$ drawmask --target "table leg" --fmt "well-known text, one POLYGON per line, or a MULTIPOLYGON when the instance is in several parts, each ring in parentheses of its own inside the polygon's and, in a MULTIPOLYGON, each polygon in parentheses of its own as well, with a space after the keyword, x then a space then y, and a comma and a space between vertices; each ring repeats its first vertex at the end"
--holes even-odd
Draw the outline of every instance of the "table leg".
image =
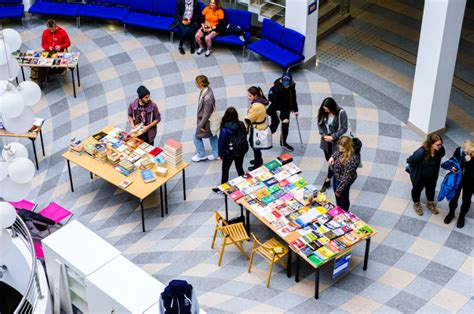
POLYGON ((287 277, 290 278, 291 276, 292 269, 291 271, 292 264, 291 266, 292 262, 292 251, 290 248, 288 252, 287 267, 287 277))
POLYGON ((142 232, 143 232, 147 231, 145 229, 145 224, 144 211, 144 207, 143 200, 140 200, 141 211, 142 227, 142 232))
POLYGON ((69 176, 71 188, 71 191, 74 192, 74 189, 73 184, 71 171, 70 162, 68 159, 67 162, 69 176))
POLYGON ((45 156, 45 153, 44 144, 42 131, 41 128, 39 132, 40 136, 40 139, 42 148, 43 156, 45 156))
POLYGON ((366 271, 368 266, 369 253, 370 249, 370 244, 371 238, 368 238, 366 241, 366 245, 364 259, 363 270, 366 271))
POLYGON ((241 215, 242 217, 244 214, 243 210, 244 211, 243 205, 240 205, 241 215))
POLYGON ((21 69, 23 81, 27 80, 25 78, 24 67, 20 67, 21 69))
POLYGON ((245 222, 246 221, 245 225, 246 229, 248 235, 250 235, 251 230, 250 229, 250 212, 247 208, 246 213, 246 218, 245 222))
POLYGON ((19 82, 18 77, 15 78, 17 86, 19 85, 19 82))
POLYGON ((94 173, 90 172, 90 177, 91 181, 93 178, 93 174, 94 173))
POLYGON ((78 87, 82 86, 80 85, 80 81, 79 68, 78 63, 76 64, 76 68, 77 74, 76 72, 78 81, 78 87))
POLYGON ((224 194, 225 202, 225 210, 226 220, 230 219, 229 218, 228 215, 228 201, 227 194, 224 194))
POLYGON ((73 87, 74 98, 78 97, 76 95, 75 77, 74 74, 74 68, 69 69, 71 70, 71 74, 73 87))
POLYGON ((168 206, 167 191, 167 185, 165 182, 164 186, 164 190, 165 204, 165 213, 168 214, 168 206))
POLYGON ((37 155, 35 143, 35 139, 31 139, 33 148, 34 156, 35 157, 36 169, 39 170, 39 167, 37 155))
POLYGON ((314 298, 317 299, 319 299, 319 291, 320 275, 320 268, 316 268, 315 275, 315 294, 314 298))
POLYGON ((295 278, 295 282, 299 282, 299 279, 300 257, 297 253, 295 253, 296 257, 296 267, 295 278))
POLYGON ((160 188, 160 200, 161 214, 162 219, 164 216, 164 208, 163 189, 161 185, 160 188))
POLYGON ((185 169, 182 170, 183 184, 183 199, 186 200, 186 182, 185 169))

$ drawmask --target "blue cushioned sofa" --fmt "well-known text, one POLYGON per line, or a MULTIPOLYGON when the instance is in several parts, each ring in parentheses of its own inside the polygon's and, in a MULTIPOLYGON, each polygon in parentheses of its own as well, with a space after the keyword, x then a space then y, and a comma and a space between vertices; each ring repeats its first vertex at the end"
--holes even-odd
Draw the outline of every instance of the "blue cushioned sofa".
POLYGON ((68 0, 67 2, 63 1, 59 2, 60 1, 48 0, 36 0, 34 4, 30 7, 29 12, 31 14, 58 15, 70 17, 77 17, 79 9, 83 6, 82 0, 68 0))
POLYGON ((136 0, 87 0, 87 3, 83 6, 82 6, 78 12, 78 17, 85 17, 97 19, 101 19, 118 21, 122 22, 129 12, 128 7, 129 3, 136 0))
MULTIPOLYGON (((169 31, 169 26, 174 20, 176 13, 176 0, 132 0, 129 5, 129 12, 123 20, 122 20, 125 26, 134 26, 163 31, 169 31)), ((170 34, 172 40, 173 30, 170 34)))
POLYGON ((249 50, 266 58, 274 62, 279 65, 284 69, 288 70, 288 69, 304 60, 303 52, 305 37, 301 34, 295 31, 280 25, 276 22, 269 19, 264 19, 262 27, 262 39, 252 43, 247 46, 249 50))
POLYGON ((215 43, 221 43, 233 45, 243 47, 243 52, 245 48, 245 43, 250 38, 251 22, 251 13, 247 11, 231 9, 224 9, 224 15, 226 23, 234 25, 239 26, 245 31, 245 42, 244 42, 236 35, 220 35, 214 38, 213 41, 215 43))
POLYGON ((22 0, 0 0, 0 19, 23 18, 24 7, 23 2, 22 0))

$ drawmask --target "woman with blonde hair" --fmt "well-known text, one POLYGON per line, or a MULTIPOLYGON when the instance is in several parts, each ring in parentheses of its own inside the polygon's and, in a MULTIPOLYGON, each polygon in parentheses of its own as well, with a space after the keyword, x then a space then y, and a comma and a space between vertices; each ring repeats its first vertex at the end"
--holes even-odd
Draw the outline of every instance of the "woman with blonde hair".
POLYGON ((439 213, 434 202, 435 192, 442 157, 445 155, 442 138, 439 134, 434 133, 427 136, 421 147, 416 150, 407 160, 410 177, 413 186, 411 192, 413 203, 413 207, 417 215, 422 216, 423 214, 423 209, 420 203, 420 198, 422 190, 425 189, 425 192, 427 200, 427 208, 435 215, 439 213))
POLYGON ((353 142, 351 138, 347 136, 341 136, 337 142, 337 149, 329 159, 328 162, 333 171, 333 187, 335 194, 337 205, 348 212, 350 205, 349 193, 350 187, 357 178, 357 168, 360 162, 360 156, 354 152, 353 142))
MULTIPOLYGON (((458 200, 462 191, 462 204, 456 227, 463 228, 465 223, 465 217, 470 208, 474 184, 474 161, 472 157, 474 152, 474 142, 471 140, 466 140, 461 146, 456 149, 451 159, 455 159, 459 162, 462 175, 461 183, 454 197, 449 201, 449 214, 444 218, 444 223, 449 224, 455 216, 455 212, 458 205, 458 200)), ((449 170, 457 173, 457 169, 454 167, 449 170)))

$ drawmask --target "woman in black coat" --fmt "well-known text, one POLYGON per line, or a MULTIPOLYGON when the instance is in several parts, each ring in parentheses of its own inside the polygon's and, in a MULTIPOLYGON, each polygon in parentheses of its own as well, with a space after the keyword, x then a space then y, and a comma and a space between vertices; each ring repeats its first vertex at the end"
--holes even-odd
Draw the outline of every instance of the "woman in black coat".
MULTIPOLYGON (((455 151, 452 158, 456 158, 460 163, 462 174, 462 178, 461 185, 456 192, 455 196, 449 203, 449 214, 444 218, 444 223, 449 224, 455 216, 455 212, 458 205, 458 200, 461 194, 462 189, 462 203, 460 212, 457 223, 457 228, 464 228, 465 217, 470 208, 474 185, 474 161, 473 157, 474 151, 474 141, 466 140, 461 147, 458 147, 455 151)), ((454 168, 450 170, 456 172, 454 168)))
POLYGON ((411 192, 414 209, 417 215, 422 216, 423 214, 423 209, 420 203, 420 196, 423 189, 425 189, 427 201, 427 208, 435 215, 439 213, 434 202, 436 184, 438 178, 441 160, 445 153, 441 136, 435 133, 428 135, 426 140, 419 149, 416 150, 407 160, 408 165, 407 167, 413 187, 411 192))
POLYGON ((199 4, 197 0, 178 0, 176 12, 177 12, 176 18, 178 23, 177 26, 181 35, 179 43, 179 52, 184 55, 185 53, 183 46, 185 40, 189 38, 190 44, 190 52, 192 55, 195 51, 195 41, 194 37, 197 30, 202 21, 202 15, 201 10, 199 4))

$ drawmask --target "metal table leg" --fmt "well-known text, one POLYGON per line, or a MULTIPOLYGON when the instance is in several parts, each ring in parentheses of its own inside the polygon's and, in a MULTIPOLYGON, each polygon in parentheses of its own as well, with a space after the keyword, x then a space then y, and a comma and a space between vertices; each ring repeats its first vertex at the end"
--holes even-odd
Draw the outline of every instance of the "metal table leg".
POLYGON ((39 167, 37 155, 35 143, 35 139, 31 139, 33 148, 34 156, 36 165, 36 169, 39 170, 39 167))
POLYGON ((292 264, 291 266, 292 262, 292 251, 290 248, 288 252, 287 267, 287 277, 290 278, 291 276, 292 268, 291 270, 292 264))
POLYGON ((43 136, 41 128, 40 128, 39 132, 40 138, 42 149, 43 156, 45 156, 45 152, 44 145, 43 136))
POLYGON ((300 260, 300 256, 296 253, 295 252, 296 258, 296 267, 295 278, 295 282, 299 282, 300 260))
POLYGON ((168 214, 168 205, 167 190, 167 185, 165 182, 164 186, 164 190, 165 206, 165 213, 168 214))
POLYGON ((242 217, 244 214, 243 210, 244 211, 243 205, 240 205, 241 215, 242 217))
POLYGON ((79 88, 81 86, 80 82, 79 67, 77 62, 76 67, 77 74, 76 72, 77 75, 78 85, 79 88))
POLYGON ((363 270, 366 271, 368 266, 369 253, 370 249, 370 244, 371 238, 368 238, 366 241, 366 245, 364 259, 363 270))
POLYGON ((246 221, 245 219, 246 223, 245 225, 247 233, 249 236, 251 231, 250 228, 250 212, 247 208, 246 213, 246 221))
POLYGON ((70 162, 71 161, 67 160, 68 171, 70 182, 71 187, 71 191, 74 192, 74 189, 73 184, 71 171, 70 162))
POLYGON ((314 298, 317 299, 319 299, 319 291, 320 275, 320 268, 316 268, 315 275, 315 294, 314 298))
POLYGON ((93 178, 93 174, 94 173, 90 172, 90 177, 91 181, 93 178))
POLYGON ((73 87, 74 98, 78 97, 76 95, 75 77, 74 74, 74 68, 69 69, 71 70, 71 74, 73 87))
POLYGON ((230 219, 228 217, 228 201, 227 194, 224 194, 225 204, 225 210, 226 220, 230 219))
POLYGON ((186 182, 185 169, 182 170, 183 184, 183 199, 186 200, 186 182))
POLYGON ((27 80, 25 78, 24 67, 22 66, 20 67, 21 69, 23 81, 27 80))
POLYGON ((164 216, 164 204, 163 193, 163 189, 161 185, 160 188, 160 199, 161 215, 162 219, 164 216))
POLYGON ((145 229, 145 224, 144 211, 144 207, 143 200, 140 200, 141 211, 142 227, 142 232, 143 232, 147 231, 145 229))

